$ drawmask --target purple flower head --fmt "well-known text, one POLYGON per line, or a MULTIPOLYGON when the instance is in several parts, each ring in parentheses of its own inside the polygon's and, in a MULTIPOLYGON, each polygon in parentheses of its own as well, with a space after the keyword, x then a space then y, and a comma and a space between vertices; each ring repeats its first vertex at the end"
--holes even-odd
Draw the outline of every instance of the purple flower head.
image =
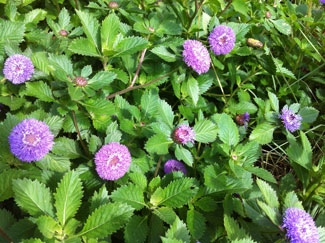
POLYGON ((35 119, 25 119, 14 127, 11 132, 8 138, 11 152, 20 160, 26 162, 39 161, 52 149, 54 136, 49 129, 45 122, 39 121, 35 119))
POLYGON ((319 237, 318 230, 311 216, 303 210, 298 208, 291 207, 286 209, 285 214, 283 220, 282 228, 286 229, 286 234, 287 238, 289 238, 291 243, 319 243, 319 237))
POLYGON ((244 125, 246 129, 248 124, 248 123, 250 119, 250 114, 247 112, 243 113, 245 114, 239 114, 236 116, 236 120, 237 124, 242 125, 240 126, 244 125))
POLYGON ((131 155, 127 147, 117 142, 112 142, 106 145, 105 145, 96 153, 95 158, 96 170, 98 174, 102 179, 109 180, 116 180, 122 177, 127 172, 131 162, 131 155))
POLYGON ((211 48, 216 55, 224 55, 228 53, 234 48, 236 37, 234 32, 232 28, 224 25, 220 25, 216 27, 215 27, 208 38, 211 48))
POLYGON ((211 61, 208 50, 206 48, 202 43, 196 40, 186 40, 183 45, 184 49, 183 53, 184 60, 187 65, 188 66, 192 68, 199 74, 205 73, 209 71, 211 61))
POLYGON ((31 60, 27 57, 19 54, 15 54, 6 59, 4 66, 3 72, 5 76, 5 78, 12 82, 14 84, 19 84, 23 83, 31 78, 31 77, 34 72, 34 67, 31 60))
POLYGON ((185 167, 184 164, 176 160, 168 160, 164 165, 164 172, 167 173, 165 174, 170 173, 174 171, 179 171, 183 172, 184 176, 186 173, 187 172, 185 167))
POLYGON ((195 132, 192 128, 185 124, 181 124, 180 126, 175 129, 172 136, 173 136, 173 140, 177 143, 182 144, 187 144, 185 143, 190 142, 194 143, 195 133, 195 132))
POLYGON ((298 130, 301 124, 302 117, 300 115, 296 114, 290 109, 286 106, 282 108, 282 114, 279 114, 279 118, 281 118, 283 123, 285 126, 285 128, 291 132, 298 130))
POLYGON ((325 0, 320 0, 320 3, 325 4, 325 0))

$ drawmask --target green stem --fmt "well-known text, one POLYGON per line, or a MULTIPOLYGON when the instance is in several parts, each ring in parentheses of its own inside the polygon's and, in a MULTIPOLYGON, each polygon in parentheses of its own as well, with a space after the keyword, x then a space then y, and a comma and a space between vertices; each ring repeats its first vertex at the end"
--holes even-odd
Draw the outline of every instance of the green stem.
POLYGON ((158 176, 157 175, 162 161, 163 156, 162 154, 159 158, 156 168, 154 173, 154 177, 158 176))

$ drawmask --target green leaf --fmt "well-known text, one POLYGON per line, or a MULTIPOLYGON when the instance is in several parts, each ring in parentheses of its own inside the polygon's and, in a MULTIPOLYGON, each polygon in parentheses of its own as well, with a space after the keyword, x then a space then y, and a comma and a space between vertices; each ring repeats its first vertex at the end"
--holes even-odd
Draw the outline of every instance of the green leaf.
POLYGON ((176 60, 176 55, 172 53, 170 53, 166 47, 162 46, 159 46, 154 48, 150 51, 155 54, 164 60, 164 61, 169 62, 175 62, 176 60))
POLYGON ((52 94, 51 88, 45 83, 42 81, 38 81, 36 82, 26 82, 26 92, 28 96, 32 96, 37 98, 41 100, 41 101, 50 102, 57 102, 54 98, 52 94))
POLYGON ((96 57, 100 57, 100 54, 96 48, 96 46, 88 39, 81 37, 82 38, 75 39, 71 42, 68 49, 74 53, 81 55, 88 56, 96 57))
POLYGON ((232 243, 256 243, 256 241, 254 241, 250 238, 245 238, 241 239, 232 241, 232 243))
POLYGON ((181 207, 191 200, 194 195, 196 194, 197 190, 197 189, 194 184, 194 179, 192 178, 183 178, 171 182, 166 188, 162 189, 157 189, 151 197, 150 201, 153 205, 157 206, 162 205, 173 208, 176 208, 181 207))
POLYGON ((99 190, 98 192, 96 191, 95 190, 93 197, 92 195, 91 202, 90 211, 93 211, 100 206, 106 204, 111 201, 110 200, 108 194, 108 192, 105 186, 104 184, 99 190))
POLYGON ((148 41, 145 39, 141 37, 128 37, 119 42, 115 48, 114 49, 116 53, 115 52, 114 57, 121 57, 126 55, 130 55, 135 53, 147 47, 148 45, 148 41))
POLYGON ((216 140, 217 134, 217 127, 214 123, 209 120, 205 119, 206 120, 201 120, 197 122, 193 128, 195 132, 195 139, 197 142, 208 143, 213 142, 216 140))
POLYGON ((95 47, 98 51, 99 47, 99 42, 100 44, 98 31, 99 29, 99 24, 97 20, 89 13, 84 12, 77 10, 76 11, 76 12, 79 17, 81 21, 82 27, 83 25, 83 30, 87 37, 95 47))
POLYGON ((235 11, 242 13, 242 14, 247 16, 247 14, 248 10, 249 10, 247 5, 245 1, 246 0, 234 0, 232 3, 232 4, 234 7, 235 11))
POLYGON ((58 23, 62 29, 64 29, 69 25, 70 21, 70 16, 68 10, 66 8, 62 8, 58 17, 59 20, 58 23))
POLYGON ((138 186, 143 190, 145 190, 147 187, 147 177, 142 173, 138 172, 134 172, 130 174, 129 175, 129 176, 131 180, 134 184, 138 186))
POLYGON ((280 225, 280 216, 277 208, 273 208, 263 202, 259 200, 257 200, 257 203, 258 205, 265 213, 272 222, 272 223, 276 225, 280 225))
POLYGON ((24 22, 25 24, 30 23, 36 24, 41 21, 44 20, 48 12, 42 9, 34 9, 25 14, 24 22))
POLYGON ((50 69, 48 57, 46 52, 36 52, 34 53, 33 53, 31 58, 33 65, 39 69, 43 72, 47 74, 50 74, 50 69))
POLYGON ((168 224, 173 224, 177 216, 175 212, 171 208, 167 207, 161 207, 159 208, 154 210, 153 213, 163 220, 165 222, 168 224))
POLYGON ((36 223, 40 232, 46 237, 46 238, 51 239, 53 238, 57 230, 59 230, 59 228, 58 224, 52 217, 46 216, 41 216, 37 219, 36 223))
POLYGON ((13 190, 15 194, 15 200, 19 207, 26 211, 33 216, 37 216, 45 214, 46 215, 53 216, 52 199, 50 190, 42 183, 38 182, 37 180, 33 181, 29 179, 17 179, 13 181, 13 190))
POLYGON ((270 185, 263 181, 259 179, 257 179, 256 182, 258 186, 262 193, 266 203, 272 208, 277 208, 279 207, 279 203, 278 198, 276 193, 270 185))
POLYGON ((173 224, 168 231, 167 231, 165 236, 170 239, 182 240, 180 241, 183 242, 189 243, 190 241, 190 236, 185 223, 177 217, 173 224))
POLYGON ((147 206, 144 201, 144 198, 143 191, 140 187, 133 184, 128 184, 130 185, 125 185, 119 188, 112 192, 110 197, 114 200, 113 201, 118 203, 120 202, 125 203, 133 207, 134 209, 139 210, 147 206))
POLYGON ((206 228, 205 218, 202 214, 197 211, 193 209, 187 211, 187 226, 190 232, 194 239, 199 239, 204 235, 206 228))
POLYGON ((59 132, 62 128, 64 119, 62 117, 56 116, 47 116, 44 120, 45 123, 49 126, 50 130, 53 134, 55 136, 57 136, 59 132))
POLYGON ((199 207, 202 210, 206 212, 211 212, 216 210, 217 208, 217 203, 213 198, 206 196, 207 197, 202 197, 202 198, 195 202, 195 206, 199 207))
POLYGON ((149 228, 148 225, 148 220, 147 216, 145 217, 134 215, 131 219, 126 226, 124 230, 124 238, 126 243, 142 243, 146 240, 149 228))
POLYGON ((141 98, 141 112, 143 113, 143 117, 146 118, 147 118, 156 114, 157 113, 158 105, 158 95, 156 90, 154 89, 145 91, 141 98))
POLYGON ((120 28, 120 22, 118 17, 115 14, 111 14, 107 16, 102 23, 101 32, 101 40, 102 50, 103 52, 106 50, 113 50, 113 45, 119 32, 120 28))
POLYGON ((271 20, 271 21, 274 25, 277 30, 281 33, 286 35, 290 35, 292 32, 292 27, 283 19, 279 19, 277 20, 271 20))
POLYGON ((224 217, 224 226, 226 230, 228 238, 231 240, 241 239, 247 237, 247 234, 244 229, 240 228, 240 227, 235 220, 231 217, 225 214, 224 217))
POLYGON ((284 208, 295 207, 295 208, 299 208, 303 210, 304 210, 303 205, 302 207, 302 202, 300 201, 299 200, 296 194, 294 194, 296 193, 292 191, 288 193, 287 193, 284 200, 284 208))
POLYGON ((145 147, 145 148, 148 152, 149 153, 156 153, 159 155, 168 154, 168 146, 174 142, 162 134, 157 134, 153 136, 146 142, 145 147))
POLYGON ((112 82, 114 81, 114 80, 117 76, 114 72, 106 71, 99 71, 101 72, 97 72, 95 76, 88 81, 88 87, 90 87, 95 90, 98 90, 108 85, 112 82))
POLYGON ((158 110, 159 118, 171 128, 169 129, 173 129, 173 126, 174 114, 171 107, 166 101, 162 100, 160 100, 158 106, 158 110))
POLYGON ((275 112, 279 113, 279 101, 277 97, 274 93, 268 92, 268 96, 270 100, 271 104, 272 107, 274 111, 277 111, 275 112))
POLYGON ((74 217, 81 204, 81 200, 83 195, 81 181, 78 176, 78 173, 74 171, 69 171, 71 172, 66 173, 58 185, 55 195, 54 194, 55 200, 55 206, 57 211, 56 215, 60 223, 64 226, 69 219, 74 217))
POLYGON ((183 160, 188 166, 192 167, 193 161, 193 157, 190 151, 186 149, 179 145, 176 146, 175 155, 178 160, 183 160))
POLYGON ((6 21, 1 21, 0 24, 0 30, 1 28, 0 35, 0 43, 2 42, 15 43, 19 43, 23 41, 23 38, 25 30, 25 26, 23 23, 6 21))
POLYGON ((221 141, 222 141, 230 146, 236 146, 239 141, 239 136, 238 129, 236 125, 229 115, 223 113, 220 118, 218 122, 218 134, 221 141))
POLYGON ((113 233, 124 226, 128 222, 131 217, 133 213, 133 208, 125 204, 119 203, 110 203, 103 205, 96 209, 88 218, 82 230, 77 236, 85 236, 89 238, 99 238, 101 239, 113 233))
POLYGON ((109 101, 104 98, 100 98, 92 97, 94 98, 87 99, 83 102, 80 102, 87 110, 90 113, 96 115, 102 116, 103 114, 108 115, 113 115, 115 112, 115 107, 113 103, 109 101))
POLYGON ((255 141, 261 144, 266 144, 271 142, 273 138, 273 133, 276 127, 269 123, 265 122, 256 126, 254 130, 252 132, 249 138, 249 140, 255 141))
POLYGON ((199 98, 199 88, 197 80, 195 79, 194 79, 191 75, 187 81, 187 92, 192 99, 195 106, 196 106, 197 103, 199 98))
POLYGON ((75 159, 81 157, 82 152, 81 151, 76 140, 70 139, 66 137, 61 137, 56 139, 52 150, 52 153, 54 153, 58 155, 63 156, 70 159, 75 159))
POLYGON ((69 170, 71 164, 68 158, 63 156, 59 156, 51 153, 49 153, 41 160, 36 162, 36 165, 43 169, 51 170, 53 171, 60 172, 64 172, 69 170))
POLYGON ((10 212, 5 209, 0 209, 0 228, 3 230, 7 230, 11 225, 15 223, 16 220, 15 219, 11 212, 10 212))
POLYGON ((10 110, 13 111, 18 109, 24 105, 26 101, 27 100, 23 98, 19 98, 14 96, 1 96, 0 99, 0 103, 10 107, 10 110))
MULTIPOLYGON (((50 65, 54 67, 56 71, 63 71, 64 75, 73 75, 73 68, 72 63, 68 56, 63 55, 59 55, 51 54, 50 52, 49 57, 50 65)), ((62 78, 62 80, 70 80, 65 77, 64 77, 65 79, 62 78)))
POLYGON ((298 114, 302 117, 302 121, 308 123, 313 123, 317 118, 319 114, 319 111, 312 107, 303 107, 298 114))
POLYGON ((277 182, 272 174, 268 171, 262 168, 258 167, 248 167, 244 169, 261 178, 262 178, 262 179, 272 183, 277 183, 277 182))

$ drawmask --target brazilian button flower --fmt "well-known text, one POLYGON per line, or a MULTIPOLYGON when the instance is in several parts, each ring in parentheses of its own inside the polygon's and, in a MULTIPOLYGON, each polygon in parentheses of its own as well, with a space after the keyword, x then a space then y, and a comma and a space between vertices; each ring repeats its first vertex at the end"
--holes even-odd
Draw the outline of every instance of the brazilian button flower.
POLYGON ((177 143, 182 144, 187 144, 185 143, 190 142, 194 143, 195 136, 195 132, 192 128, 185 124, 181 124, 180 126, 175 129, 172 136, 173 136, 173 140, 177 143))
POLYGON ((6 79, 10 81, 14 84, 20 84, 25 82, 30 79, 32 75, 34 72, 34 67, 31 60, 27 57, 19 54, 15 54, 6 59, 4 66, 3 72, 6 79))
POLYGON ((279 115, 279 118, 281 118, 285 128, 291 132, 298 130, 301 124, 302 117, 300 115, 296 114, 290 109, 286 106, 282 108, 282 114, 279 115))
POLYGON ((208 38, 211 48, 216 55, 224 55, 228 53, 234 48, 236 37, 234 32, 232 28, 224 25, 220 25, 216 27, 215 27, 208 38))
POLYGON ((54 136, 49 129, 45 122, 40 121, 35 119, 25 119, 14 127, 11 132, 8 138, 11 152, 20 160, 24 162, 28 162, 37 161, 41 160, 48 152, 52 150, 54 136))
POLYGON ((98 174, 102 179, 109 180, 116 180, 122 177, 127 172, 131 162, 131 156, 129 151, 127 147, 117 142, 112 142, 106 145, 105 145, 96 153, 95 158, 96 170, 98 174))
POLYGON ((291 207, 286 209, 285 214, 283 220, 282 228, 286 229, 286 234, 287 238, 289 238, 291 243, 319 243, 319 237, 318 230, 311 216, 303 210, 298 208, 291 207))
POLYGON ((168 160, 164 165, 164 172, 167 173, 165 174, 170 173, 174 171, 179 171, 183 172, 184 176, 186 173, 187 172, 185 167, 184 164, 176 160, 168 160))
POLYGON ((325 4, 325 0, 318 0, 321 2, 319 3, 325 4))
POLYGON ((209 71, 211 61, 208 50, 206 48, 202 43, 196 40, 186 40, 183 45, 184 49, 183 54, 184 60, 187 65, 193 69, 199 74, 205 73, 209 71))
POLYGON ((236 121, 239 125, 243 126, 241 125, 244 125, 246 129, 248 124, 248 123, 250 119, 250 114, 247 112, 243 113, 245 114, 238 114, 236 117, 236 121))

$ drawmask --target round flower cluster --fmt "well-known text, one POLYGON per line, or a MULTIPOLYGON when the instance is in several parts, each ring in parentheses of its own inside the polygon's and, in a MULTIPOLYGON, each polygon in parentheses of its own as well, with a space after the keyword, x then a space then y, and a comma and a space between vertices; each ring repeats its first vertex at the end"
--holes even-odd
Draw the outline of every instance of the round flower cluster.
POLYGON ((180 126, 175 129, 172 136, 174 141, 177 143, 182 144, 187 144, 185 143, 190 142, 194 143, 195 136, 195 132, 192 128, 185 124, 181 124, 180 126))
POLYGON ((131 162, 131 155, 127 147, 117 142, 112 142, 106 145, 105 145, 96 153, 95 158, 96 170, 98 174, 102 179, 109 180, 116 180, 122 177, 127 172, 131 162))
POLYGON ((311 216, 303 210, 298 208, 291 207, 286 209, 285 214, 283 220, 282 228, 286 229, 286 234, 287 238, 289 238, 291 243, 319 243, 319 237, 318 230, 311 216))
POLYGON ((202 43, 196 40, 186 40, 183 45, 184 49, 183 54, 184 60, 187 65, 192 68, 199 74, 205 73, 209 71, 211 61, 208 50, 206 48, 202 43))
POLYGON ((321 2, 319 3, 325 4, 325 0, 318 0, 321 2))
POLYGON ((176 160, 168 160, 164 165, 164 172, 167 173, 165 174, 170 173, 174 171, 179 171, 183 172, 184 176, 186 173, 187 172, 184 164, 176 160))
POLYGON ((216 27, 215 27, 209 37, 209 41, 211 48, 216 55, 224 55, 228 53, 234 48, 236 36, 232 28, 224 25, 220 25, 216 27))
POLYGON ((8 138, 11 152, 20 160, 26 162, 39 161, 52 149, 54 136, 49 129, 45 122, 39 121, 35 119, 25 119, 14 127, 11 132, 8 138))
POLYGON ((14 84, 20 84, 25 82, 30 79, 32 75, 34 72, 34 67, 31 60, 27 57, 19 54, 15 54, 6 59, 5 64, 4 62, 4 67, 3 71, 5 78, 14 84))
POLYGON ((281 118, 285 128, 291 132, 298 130, 301 124, 302 117, 301 116, 296 114, 290 109, 286 106, 282 109, 282 114, 279 115, 279 118, 281 118))

